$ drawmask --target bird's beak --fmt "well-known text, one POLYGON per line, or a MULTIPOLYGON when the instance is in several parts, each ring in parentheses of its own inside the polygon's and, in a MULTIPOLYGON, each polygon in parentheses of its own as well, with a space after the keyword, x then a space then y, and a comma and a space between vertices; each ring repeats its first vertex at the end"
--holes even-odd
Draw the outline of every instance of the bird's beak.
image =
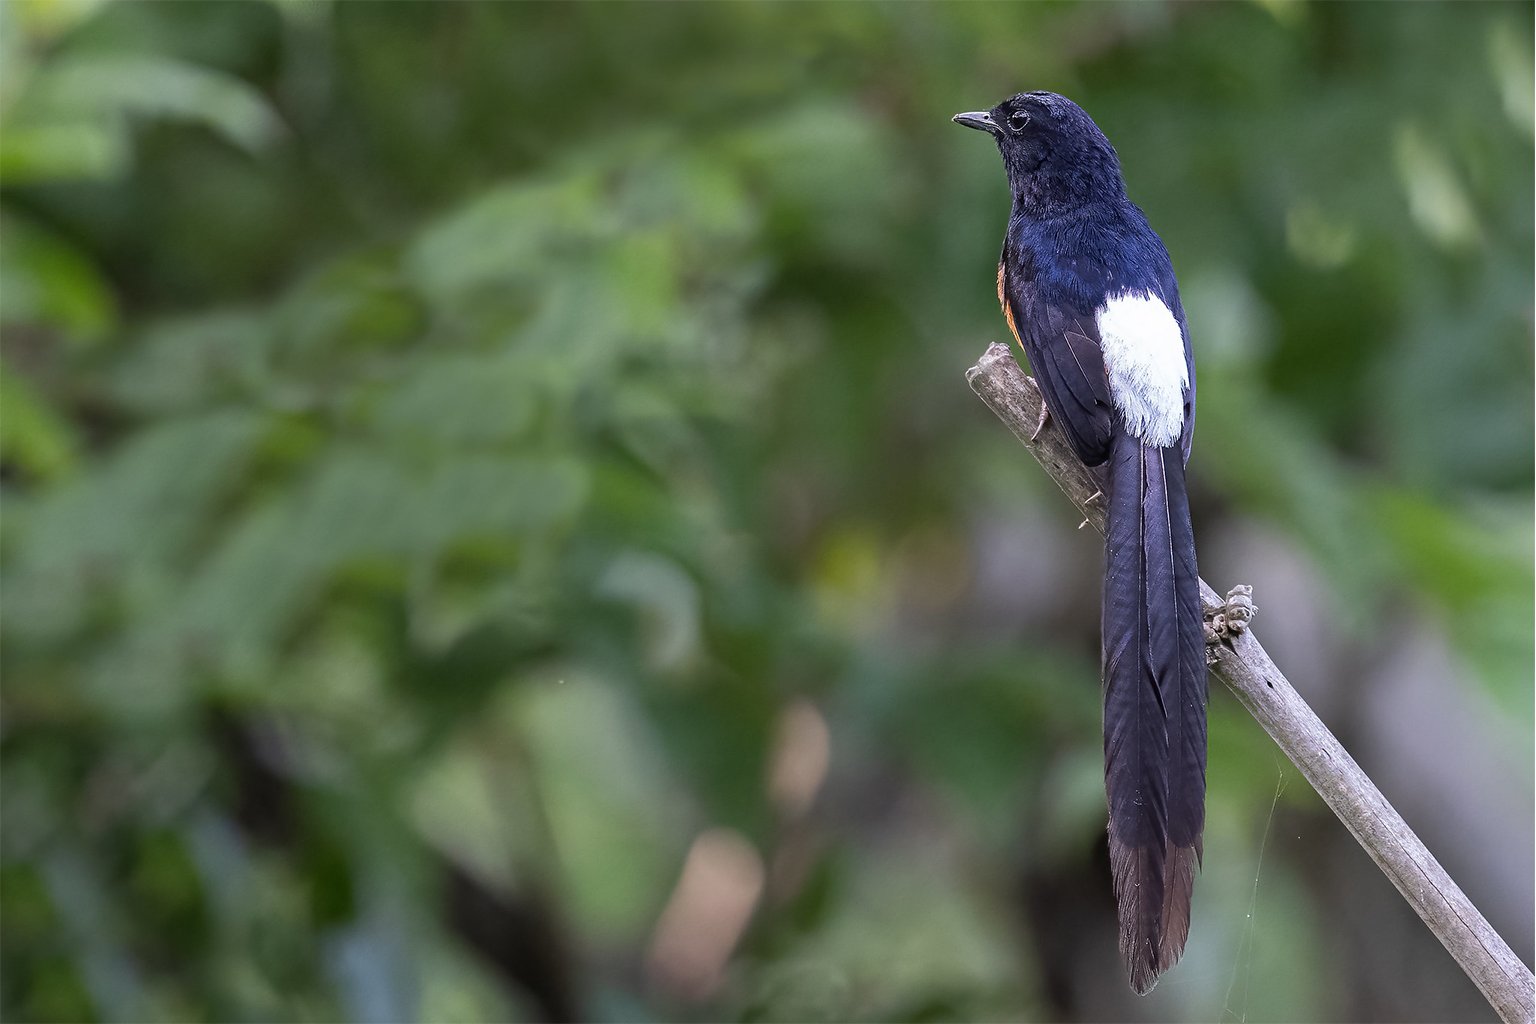
POLYGON ((974 129, 995 133, 998 126, 994 121, 989 111, 975 111, 956 114, 951 120, 956 123, 974 129))

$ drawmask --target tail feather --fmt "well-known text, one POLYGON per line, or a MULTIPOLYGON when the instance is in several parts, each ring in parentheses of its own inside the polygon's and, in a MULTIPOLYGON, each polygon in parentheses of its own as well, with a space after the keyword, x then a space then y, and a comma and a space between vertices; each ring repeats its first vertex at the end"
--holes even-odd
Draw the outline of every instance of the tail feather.
POLYGON ((1112 444, 1103 613, 1105 747, 1111 862, 1120 920, 1120 944, 1134 990, 1144 994, 1181 957, 1188 932, 1194 873, 1200 859, 1204 812, 1205 732, 1205 670, 1203 629, 1192 531, 1179 449, 1147 447, 1121 431, 1112 444))

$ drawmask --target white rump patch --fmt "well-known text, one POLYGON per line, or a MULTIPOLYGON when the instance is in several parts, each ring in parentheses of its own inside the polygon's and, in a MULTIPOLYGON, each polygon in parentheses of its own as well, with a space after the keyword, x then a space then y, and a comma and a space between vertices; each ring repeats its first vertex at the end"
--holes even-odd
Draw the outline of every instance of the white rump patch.
POLYGON ((1110 392, 1129 432, 1148 444, 1163 448, 1176 442, 1182 433, 1184 397, 1189 384, 1182 335, 1177 319, 1160 299, 1148 292, 1126 292, 1110 297, 1095 315, 1110 392))

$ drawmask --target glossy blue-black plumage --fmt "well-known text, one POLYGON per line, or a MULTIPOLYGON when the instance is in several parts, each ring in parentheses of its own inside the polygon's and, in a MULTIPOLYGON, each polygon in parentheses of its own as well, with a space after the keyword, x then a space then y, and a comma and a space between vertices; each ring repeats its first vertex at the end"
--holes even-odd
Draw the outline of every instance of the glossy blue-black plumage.
MULTIPOLYGON (((1003 300, 1010 306, 1019 340, 1034 368, 1051 361, 1048 350, 1059 338, 1058 320, 1069 313, 1089 332, 1096 314, 1113 296, 1129 292, 1150 294, 1161 300, 1176 320, 1182 333, 1188 381, 1181 444, 1184 461, 1188 460, 1194 422, 1195 395, 1193 354, 1173 266, 1164 246, 1140 209, 1125 196, 1122 188, 1115 193, 1076 205, 1059 204, 1051 208, 1051 216, 1036 216, 1015 201, 1000 259, 1003 300)), ((1099 465, 1108 456, 1108 435, 1102 424, 1077 423, 1070 394, 1051 393, 1066 388, 1076 395, 1095 388, 1096 380, 1041 384, 1054 415, 1059 404, 1070 438, 1097 437, 1097 444, 1078 448, 1078 455, 1088 465, 1099 465)), ((1103 362, 1082 370, 1084 377, 1103 377, 1103 362)))

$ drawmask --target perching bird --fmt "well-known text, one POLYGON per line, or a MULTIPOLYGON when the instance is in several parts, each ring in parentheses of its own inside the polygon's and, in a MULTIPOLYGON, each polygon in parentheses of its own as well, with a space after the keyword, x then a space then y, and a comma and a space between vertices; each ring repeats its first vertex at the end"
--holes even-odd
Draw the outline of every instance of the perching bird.
POLYGON ((1012 208, 998 269, 997 288, 1004 315, 1035 373, 1045 403, 1040 426, 1054 419, 1081 460, 1096 471, 1107 507, 1102 622, 1104 735, 1109 844, 1122 950, 1133 990, 1143 994, 1181 957, 1188 933, 1194 874, 1201 858, 1206 764, 1206 663, 1196 557, 1185 483, 1194 419, 1195 375, 1189 335, 1170 258, 1140 209, 1128 199, 1116 151, 1088 115, 1072 101, 1050 92, 1019 93, 991 110, 958 114, 953 121, 992 134, 1002 155, 1012 196, 1012 208))

